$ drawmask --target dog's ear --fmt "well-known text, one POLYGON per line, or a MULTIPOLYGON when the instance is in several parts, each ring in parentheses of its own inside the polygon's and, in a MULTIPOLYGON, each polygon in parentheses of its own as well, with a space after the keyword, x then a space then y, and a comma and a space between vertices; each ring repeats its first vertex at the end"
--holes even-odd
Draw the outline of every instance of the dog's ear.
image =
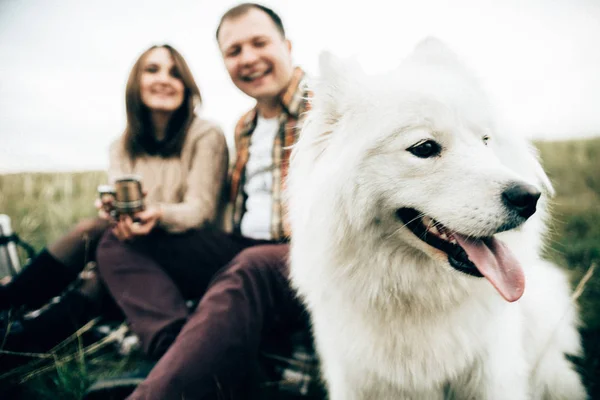
POLYGON ((325 120, 330 124, 337 123, 347 107, 352 101, 353 97, 353 93, 357 85, 357 81, 363 73, 357 62, 353 60, 343 60, 326 51, 321 53, 319 59, 320 77, 315 87, 313 103, 315 109, 319 109, 320 113, 325 116, 325 120))
POLYGON ((351 76, 359 76, 364 73, 356 61, 352 58, 342 59, 327 51, 323 51, 319 57, 319 64, 321 76, 323 80, 333 84, 344 84, 348 83, 348 78, 351 76))
POLYGON ((323 81, 333 82, 337 79, 338 75, 338 71, 343 70, 342 61, 335 55, 328 51, 323 51, 319 56, 319 64, 320 74, 323 81))
POLYGON ((356 62, 352 63, 341 60, 329 52, 324 52, 319 56, 320 75, 318 79, 312 80, 310 107, 305 117, 299 140, 296 144, 292 159, 302 149, 304 154, 310 154, 311 163, 318 158, 328 146, 335 132, 339 125, 343 115, 348 114, 349 109, 360 101, 357 91, 364 74, 356 62))
POLYGON ((444 65, 453 64, 460 65, 461 63, 458 56, 444 42, 437 38, 430 36, 420 41, 415 47, 409 58, 413 61, 429 64, 446 64, 444 65))

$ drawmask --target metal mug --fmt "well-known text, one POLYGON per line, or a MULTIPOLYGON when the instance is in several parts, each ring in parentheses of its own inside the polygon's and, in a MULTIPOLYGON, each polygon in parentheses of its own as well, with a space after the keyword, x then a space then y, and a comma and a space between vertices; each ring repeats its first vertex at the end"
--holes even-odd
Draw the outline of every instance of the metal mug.
POLYGON ((137 212, 141 211, 145 209, 141 180, 140 176, 129 175, 127 176, 123 176, 115 180, 114 186, 116 194, 115 207, 118 213, 131 215, 137 212))
POLYGON ((114 186, 110 185, 99 185, 97 189, 100 201, 102 205, 102 209, 107 213, 113 217, 116 217, 115 200, 116 202, 116 192, 114 186))

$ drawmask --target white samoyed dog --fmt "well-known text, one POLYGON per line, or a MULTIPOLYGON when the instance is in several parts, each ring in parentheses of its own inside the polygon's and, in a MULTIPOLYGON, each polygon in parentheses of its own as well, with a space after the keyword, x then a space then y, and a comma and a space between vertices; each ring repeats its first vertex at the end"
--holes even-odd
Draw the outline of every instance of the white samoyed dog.
POLYGON ((288 181, 289 217, 292 229, 291 258, 291 281, 309 310, 322 370, 331 400, 442 399, 487 399, 510 400, 535 399, 583 399, 587 396, 579 377, 564 354, 580 355, 576 308, 572 303, 568 281, 561 270, 540 258, 546 198, 553 190, 528 141, 499 126, 475 77, 443 43, 431 37, 420 43, 398 69, 382 76, 366 76, 360 69, 326 54, 321 57, 321 76, 314 88, 313 106, 293 153, 288 181))

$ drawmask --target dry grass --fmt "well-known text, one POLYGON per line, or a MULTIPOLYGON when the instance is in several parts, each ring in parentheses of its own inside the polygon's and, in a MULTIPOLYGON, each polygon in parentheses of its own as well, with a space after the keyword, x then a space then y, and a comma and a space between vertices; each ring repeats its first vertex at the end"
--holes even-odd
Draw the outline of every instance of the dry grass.
POLYGON ((80 173, 24 173, 0 175, 0 213, 9 215, 12 220, 13 230, 37 249, 41 248, 47 243, 54 241, 83 218, 97 215, 93 203, 97 196, 96 189, 99 184, 106 182, 106 174, 102 172, 84 172, 80 173))

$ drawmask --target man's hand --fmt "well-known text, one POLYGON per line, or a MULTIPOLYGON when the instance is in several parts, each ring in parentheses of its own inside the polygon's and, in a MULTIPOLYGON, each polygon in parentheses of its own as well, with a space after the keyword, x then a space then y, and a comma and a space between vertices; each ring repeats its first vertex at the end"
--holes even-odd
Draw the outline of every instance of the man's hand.
POLYGON ((150 233, 162 216, 162 210, 158 207, 149 207, 145 210, 134 214, 134 218, 128 215, 124 215, 120 216, 119 221, 113 230, 113 234, 121 241, 129 240, 137 236, 144 236, 150 233))

